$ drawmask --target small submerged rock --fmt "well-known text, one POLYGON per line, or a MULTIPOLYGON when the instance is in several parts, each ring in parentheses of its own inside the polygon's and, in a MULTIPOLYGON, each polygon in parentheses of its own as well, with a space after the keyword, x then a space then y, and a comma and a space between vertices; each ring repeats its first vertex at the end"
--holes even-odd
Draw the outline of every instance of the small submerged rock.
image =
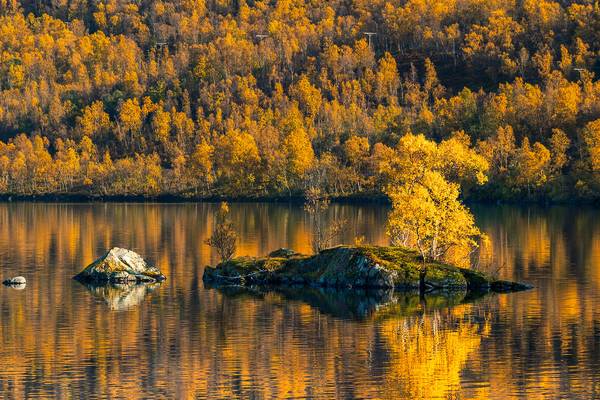
POLYGON ((130 250, 121 248, 115 247, 98 259, 89 265, 82 271, 73 278, 76 280, 89 283, 101 284, 106 283, 125 283, 129 282, 148 283, 159 282, 167 279, 158 268, 148 265, 140 255, 130 250))
POLYGON ((491 283, 491 289, 497 292, 507 292, 522 291, 532 289, 534 286, 530 284, 526 283, 514 282, 502 280, 496 280, 491 283))
POLYGON ((10 278, 3 281, 3 285, 11 287, 15 289, 19 289, 20 290, 25 288, 26 286, 26 279, 22 276, 18 276, 16 277, 10 278))

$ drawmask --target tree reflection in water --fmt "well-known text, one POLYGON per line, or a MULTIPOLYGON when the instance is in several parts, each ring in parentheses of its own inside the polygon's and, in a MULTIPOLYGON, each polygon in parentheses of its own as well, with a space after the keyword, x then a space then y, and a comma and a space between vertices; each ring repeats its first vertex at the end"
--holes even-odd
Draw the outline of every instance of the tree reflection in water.
MULTIPOLYGON (((490 236, 491 244, 481 257, 503 267, 500 277, 534 283, 537 289, 522 293, 488 296, 472 302, 467 298, 427 298, 399 297, 388 302, 372 296, 363 301, 325 292, 266 292, 233 296, 202 286, 203 267, 218 260, 203 242, 212 229, 217 204, 32 204, 0 203, 0 270, 2 277, 22 275, 28 279, 24 291, 0 287, 0 392, 4 398, 76 397, 147 398, 465 398, 597 398, 600 378, 600 224, 600 211, 583 208, 473 207, 479 226, 490 236), (136 305, 117 312, 71 277, 113 245, 130 248, 161 269, 169 279, 136 305)), ((239 232, 238 254, 264 255, 274 248, 289 247, 302 252, 310 251, 309 220, 300 205, 262 204, 231 204, 231 217, 239 232)), ((385 244, 385 206, 332 205, 328 217, 348 220, 341 241, 351 244, 355 236, 365 235, 367 243, 385 244)))

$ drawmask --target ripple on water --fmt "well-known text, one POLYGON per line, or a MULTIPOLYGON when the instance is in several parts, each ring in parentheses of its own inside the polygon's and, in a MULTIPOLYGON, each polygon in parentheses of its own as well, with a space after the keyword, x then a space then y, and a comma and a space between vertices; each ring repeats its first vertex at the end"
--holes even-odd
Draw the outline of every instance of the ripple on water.
MULTIPOLYGON (((221 291, 203 287, 202 268, 217 261, 204 242, 214 222, 216 204, 88 204, 0 203, 0 271, 2 276, 25 275, 29 283, 23 292, 0 287, 0 392, 4 398, 325 398, 427 398, 436 399, 459 398, 592 398, 600 393, 600 268, 600 226, 596 225, 600 212, 592 209, 492 207, 475 207, 478 225, 490 236, 491 244, 482 255, 494 265, 503 265, 502 277, 534 282, 536 290, 516 294, 491 296, 466 304, 433 308, 408 299, 357 313, 341 293, 300 296, 296 293, 221 291), (156 290, 146 293, 125 309, 113 311, 104 297, 71 280, 71 276, 112 246, 130 247, 158 265, 169 278, 156 290)), ((301 206, 270 204, 232 204, 232 218, 240 233, 240 252, 261 255, 281 246, 306 252, 310 250, 308 221, 301 206)), ((350 221, 342 241, 349 242, 363 234, 370 242, 385 244, 385 206, 332 206, 331 214, 350 221)))

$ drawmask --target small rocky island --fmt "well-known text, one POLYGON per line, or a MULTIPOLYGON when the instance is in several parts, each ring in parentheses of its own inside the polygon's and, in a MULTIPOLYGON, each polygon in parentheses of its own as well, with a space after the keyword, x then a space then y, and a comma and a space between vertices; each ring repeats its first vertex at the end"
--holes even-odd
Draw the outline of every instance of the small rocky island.
POLYGON ((25 289, 26 285, 26 279, 22 276, 18 276, 11 278, 7 279, 2 282, 3 285, 14 289, 21 290, 25 289))
POLYGON ((10 278, 3 281, 2 283, 7 286, 13 285, 17 285, 26 284, 26 279, 22 276, 15 276, 17 277, 10 278))
POLYGON ((429 262, 424 264, 416 251, 400 247, 360 246, 339 246, 326 249, 315 255, 302 255, 288 249, 279 249, 262 258, 242 257, 223 262, 214 267, 206 267, 203 276, 204 282, 212 286, 227 285, 250 286, 300 286, 342 288, 391 289, 398 291, 418 290, 423 293, 437 290, 482 291, 507 292, 531 289, 531 285, 495 279, 481 272, 449 265, 438 262, 429 262))
POLYGON ((166 278, 157 267, 148 265, 144 259, 138 254, 130 250, 121 248, 115 247, 98 259, 89 265, 73 278, 84 283, 99 285, 110 283, 114 284, 135 283, 152 283, 164 281, 166 278))

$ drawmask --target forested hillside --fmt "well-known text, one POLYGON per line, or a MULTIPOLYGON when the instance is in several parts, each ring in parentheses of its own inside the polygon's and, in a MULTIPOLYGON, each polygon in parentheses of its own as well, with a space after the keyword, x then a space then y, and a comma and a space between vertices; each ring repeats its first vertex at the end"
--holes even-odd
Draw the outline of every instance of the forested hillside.
POLYGON ((26 195, 69 193, 97 195, 260 196, 293 196, 315 187, 333 196, 380 194, 387 181, 385 171, 399 150, 399 139, 410 132, 439 142, 456 157, 475 151, 487 161, 487 184, 464 193, 473 198, 524 200, 600 199, 600 84, 596 79, 600 46, 600 4, 591 1, 509 0, 344 0, 323 1, 127 0, 0 0, 0 193, 26 195))

